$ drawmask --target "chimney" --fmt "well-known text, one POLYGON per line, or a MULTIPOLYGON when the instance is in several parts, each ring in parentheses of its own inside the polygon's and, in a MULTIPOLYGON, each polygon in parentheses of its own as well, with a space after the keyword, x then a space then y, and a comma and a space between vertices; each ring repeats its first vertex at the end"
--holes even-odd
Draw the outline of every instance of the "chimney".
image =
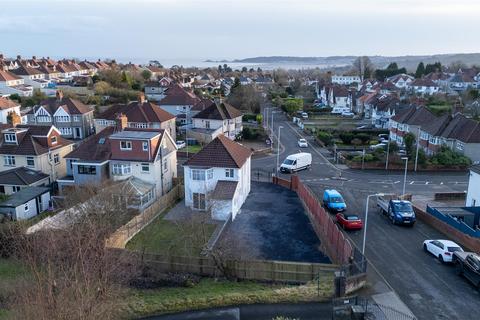
POLYGON ((145 94, 142 92, 140 92, 138 96, 138 100, 139 104, 143 104, 142 105, 147 101, 145 97, 145 94))
POLYGON ((21 60, 21 55, 17 55, 17 59, 20 60, 21 60))
POLYGON ((122 113, 121 113, 117 116, 116 123, 116 130, 120 132, 121 131, 122 131, 127 127, 128 119, 126 115, 122 113))
POLYGON ((34 56, 36 55, 32 56, 32 60, 36 60, 36 56, 34 56))
POLYGON ((13 111, 9 113, 7 117, 9 123, 12 124, 13 127, 16 127, 16 125, 21 124, 21 118, 19 114, 13 111))
POLYGON ((63 92, 62 90, 57 90, 56 93, 56 97, 58 101, 61 101, 63 98, 64 97, 63 92))
POLYGON ((0 54, 0 60, 3 60, 4 59, 4 55, 2 54, 0 54))

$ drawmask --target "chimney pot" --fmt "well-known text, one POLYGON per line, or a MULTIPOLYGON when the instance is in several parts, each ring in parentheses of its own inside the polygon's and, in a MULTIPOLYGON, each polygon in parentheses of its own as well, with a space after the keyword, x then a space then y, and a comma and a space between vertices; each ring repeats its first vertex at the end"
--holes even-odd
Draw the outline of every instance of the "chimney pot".
POLYGON ((120 113, 117 117, 116 122, 116 126, 118 131, 122 131, 126 128, 128 123, 128 119, 126 115, 122 113, 120 113))
POLYGON ((21 55, 17 55, 17 59, 20 60, 21 60, 21 55))
POLYGON ((147 100, 146 101, 145 95, 142 91, 141 93, 139 93, 138 97, 138 101, 140 104, 144 104, 147 100))
POLYGON ((63 99, 64 95, 62 90, 57 90, 56 93, 56 97, 58 101, 59 99, 59 101, 63 99))
POLYGON ((34 54, 32 57, 33 60, 36 60, 36 56, 34 54))

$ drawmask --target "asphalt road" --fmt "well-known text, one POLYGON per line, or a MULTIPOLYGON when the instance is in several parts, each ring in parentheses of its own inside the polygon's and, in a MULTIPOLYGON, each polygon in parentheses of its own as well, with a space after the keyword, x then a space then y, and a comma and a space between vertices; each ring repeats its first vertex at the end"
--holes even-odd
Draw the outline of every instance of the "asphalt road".
MULTIPOLYGON (((464 279, 457 276, 451 266, 443 265, 422 250, 422 242, 427 239, 447 237, 420 221, 412 228, 391 225, 375 206, 373 200, 369 213, 366 247, 366 256, 370 263, 369 274, 370 287, 365 291, 369 294, 381 293, 391 288, 399 296, 419 319, 476 319, 478 315, 476 311, 480 298, 479 292, 464 279)), ((338 169, 328 161, 329 154, 312 143, 306 151, 311 152, 313 157, 312 169, 297 173, 301 178, 320 198, 324 189, 333 187, 342 193, 346 201, 349 211, 354 212, 364 218, 365 204, 367 195, 379 192, 394 193, 401 193, 403 186, 403 172, 358 171, 338 169)), ((467 189, 468 173, 415 173, 408 172, 406 184, 406 192, 416 195, 431 195, 436 192, 463 191, 467 189)), ((277 133, 279 124, 283 127, 281 134, 280 163, 288 154, 298 152, 297 139, 303 134, 279 112, 275 115, 274 128, 277 133)), ((273 171, 276 166, 276 156, 259 159, 253 159, 252 170, 262 170, 273 171)), ((362 244, 362 231, 347 233, 353 243, 360 248, 362 244)), ((311 142, 311 138, 305 137, 311 142)))

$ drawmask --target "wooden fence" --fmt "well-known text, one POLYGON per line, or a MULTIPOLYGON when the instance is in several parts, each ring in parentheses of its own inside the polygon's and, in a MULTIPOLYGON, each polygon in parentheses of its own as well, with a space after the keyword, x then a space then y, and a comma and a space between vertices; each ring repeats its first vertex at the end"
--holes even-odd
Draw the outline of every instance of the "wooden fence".
MULTIPOLYGON (((220 268, 213 258, 209 256, 196 257, 178 256, 165 256, 153 254, 143 254, 143 261, 154 270, 159 272, 188 273, 212 277, 221 277, 226 276, 227 271, 230 277, 245 280, 270 281, 276 282, 295 283, 305 283, 321 277, 328 276, 332 277, 334 273, 340 267, 332 264, 307 263, 265 260, 222 260, 220 268)), ((142 253, 136 252, 131 253, 140 255, 142 253)))
POLYGON ((127 242, 157 217, 161 213, 172 205, 184 196, 183 191, 184 193, 183 185, 178 184, 166 194, 159 198, 148 207, 144 209, 141 213, 132 218, 129 222, 118 229, 107 239, 106 246, 112 248, 125 248, 127 242))

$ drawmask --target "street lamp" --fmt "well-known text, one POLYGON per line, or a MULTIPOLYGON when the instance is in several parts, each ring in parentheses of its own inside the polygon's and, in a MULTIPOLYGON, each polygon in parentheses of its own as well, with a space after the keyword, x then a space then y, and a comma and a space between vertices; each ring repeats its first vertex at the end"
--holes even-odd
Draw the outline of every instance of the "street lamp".
MULTIPOLYGON (((278 129, 277 146, 277 151, 276 168, 276 173, 278 177, 279 160, 280 143, 280 131, 283 127, 284 126, 279 126, 278 129)), ((273 133, 273 128, 272 131, 273 133)))
POLYGON ((405 193, 406 185, 406 181, 408 165, 408 157, 403 157, 400 159, 405 160, 405 166, 404 177, 403 190, 402 195, 406 194, 405 193))
POLYGON ((378 197, 386 195, 383 193, 378 193, 376 194, 368 195, 367 198, 365 212, 365 221, 363 235, 362 251, 362 255, 366 254, 365 253, 366 235, 367 228, 368 224, 368 215, 369 201, 370 197, 378 197))
POLYGON ((386 159, 385 170, 388 170, 389 155, 390 149, 390 136, 388 142, 387 146, 387 150, 386 159))
POLYGON ((421 131, 421 127, 419 125, 416 141, 417 139, 416 148, 416 152, 415 163, 414 170, 416 173, 417 169, 418 158, 419 150, 419 144, 421 131))
POLYGON ((271 127, 272 137, 274 133, 274 111, 272 107, 271 116, 271 127))

